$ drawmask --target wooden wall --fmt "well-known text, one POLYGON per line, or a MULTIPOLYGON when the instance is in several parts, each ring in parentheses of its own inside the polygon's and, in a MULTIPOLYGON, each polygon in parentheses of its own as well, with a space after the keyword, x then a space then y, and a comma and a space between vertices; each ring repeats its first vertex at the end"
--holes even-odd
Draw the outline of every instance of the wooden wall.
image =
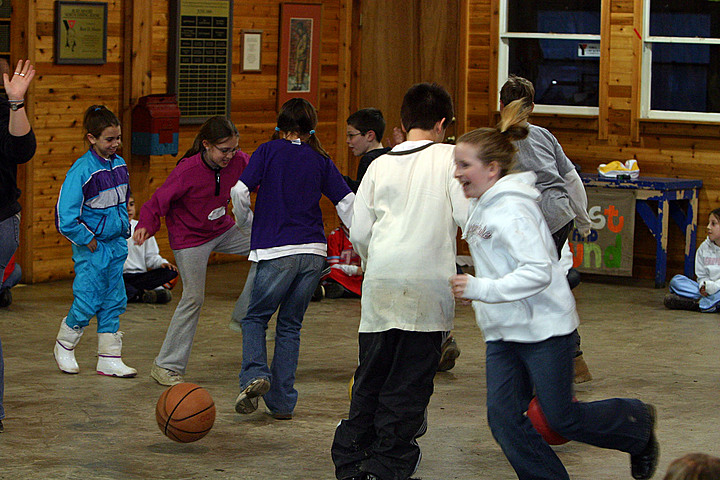
MULTIPOLYGON (((69 242, 56 232, 54 221, 54 206, 65 174, 72 164, 86 149, 82 132, 82 117, 86 108, 95 103, 105 104, 123 120, 124 148, 122 155, 130 166, 131 183, 138 205, 142 204, 165 179, 179 158, 171 156, 133 157, 128 147, 130 138, 129 111, 140 95, 167 92, 167 62, 169 15, 169 1, 135 2, 128 0, 108 0, 108 36, 107 63, 103 65, 55 65, 53 59, 54 0, 13 0, 24 4, 16 9, 16 58, 30 57, 39 72, 28 95, 31 119, 38 141, 38 150, 30 164, 22 169, 20 178, 24 207, 20 260, 27 283, 71 277, 73 268, 69 242)), ((241 132, 240 147, 249 153, 270 137, 275 125, 280 1, 254 1, 235 0, 233 10, 232 118, 241 132), (262 29, 262 69, 261 73, 245 74, 240 72, 240 33, 242 29, 262 29)), ((348 26, 346 0, 323 1, 319 115, 318 136, 341 170, 347 171, 347 150, 344 144, 345 119, 350 112, 346 77, 348 70, 348 26)), ((180 126, 180 153, 184 152, 191 143, 199 126, 180 126)), ((157 236, 161 251, 168 258, 173 258, 167 242, 167 232, 163 227, 157 236)), ((338 226, 334 210, 328 201, 324 206, 327 228, 338 226)))
MULTIPOLYGON (((642 175, 664 177, 702 179, 705 184, 699 195, 698 244, 703 241, 709 212, 720 205, 720 178, 716 173, 720 165, 720 125, 644 120, 639 119, 640 91, 641 42, 634 30, 642 31, 642 0, 611 0, 603 2, 600 80, 600 111, 597 117, 550 115, 534 115, 531 121, 549 129, 555 134, 569 157, 581 165, 584 172, 595 172, 599 164, 617 160, 637 159, 642 175)), ((499 6, 497 0, 468 0, 467 16, 468 20, 467 119, 468 128, 488 126, 495 122, 497 90, 496 72, 497 58, 497 14, 499 6)), ((639 216, 636 221, 634 265, 633 277, 654 278, 655 242, 639 216)), ((683 273, 684 237, 675 223, 671 221, 668 257, 668 274, 683 273)))
MULTIPOLYGON (((39 71, 26 100, 38 140, 38 150, 34 159, 19 172, 24 212, 20 257, 26 281, 35 282, 69 277, 72 273, 70 244, 55 231, 53 208, 66 171, 86 148, 82 136, 82 113, 92 103, 104 103, 122 117, 126 143, 124 155, 131 169, 131 183, 140 205, 164 180, 178 159, 170 156, 132 157, 127 146, 130 135, 129 111, 140 95, 167 92, 168 0, 139 1, 109 0, 107 64, 95 66, 56 65, 53 58, 54 0, 13 0, 12 45, 13 58, 31 58, 39 71)), ((709 211, 720 203, 720 180, 714 173, 720 163, 720 125, 639 120, 640 41, 632 29, 641 29, 641 0, 610 0, 603 3, 600 114, 596 117, 536 115, 532 121, 553 130, 570 157, 587 171, 594 171, 599 163, 636 158, 644 175, 702 178, 705 184, 700 197, 700 240, 709 211)), ((249 153, 270 137, 275 121, 280 0, 234 0, 233 39, 238 40, 242 29, 263 29, 262 73, 240 73, 238 41, 233 42, 232 118, 241 131, 240 146, 249 153)), ((356 106, 358 94, 350 95, 351 79, 358 77, 359 53, 352 45, 352 19, 363 0, 323 0, 320 93, 318 135, 342 172, 348 173, 348 152, 344 144, 345 118, 356 106)), ((458 52, 458 132, 491 124, 495 121, 498 0, 460 0, 460 42, 446 47, 458 52)), ((635 276, 653 278, 654 242, 639 220, 636 232, 635 276)), ((671 227, 669 273, 682 271, 682 240, 677 227, 671 227)), ((179 150, 188 149, 198 127, 182 126, 179 150)), ((333 209, 325 203, 326 227, 337 225, 333 209)), ((157 235, 163 254, 170 254, 164 229, 157 235)), ((377 62, 383 62, 383 51, 377 51, 377 62)), ((421 57, 422 51, 405 51, 421 57)))

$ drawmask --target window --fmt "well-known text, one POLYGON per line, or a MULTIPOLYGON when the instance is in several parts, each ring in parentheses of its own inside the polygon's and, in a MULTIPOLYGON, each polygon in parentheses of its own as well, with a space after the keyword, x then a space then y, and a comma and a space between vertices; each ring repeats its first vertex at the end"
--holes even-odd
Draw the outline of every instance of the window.
POLYGON ((713 0, 644 0, 643 57, 641 107, 641 117, 647 118, 670 119, 700 121, 720 121, 720 2, 713 0))
POLYGON ((510 74, 519 75, 533 82, 536 90, 535 111, 542 113, 565 113, 598 115, 601 0, 500 0, 500 44, 499 53, 498 92, 510 74))

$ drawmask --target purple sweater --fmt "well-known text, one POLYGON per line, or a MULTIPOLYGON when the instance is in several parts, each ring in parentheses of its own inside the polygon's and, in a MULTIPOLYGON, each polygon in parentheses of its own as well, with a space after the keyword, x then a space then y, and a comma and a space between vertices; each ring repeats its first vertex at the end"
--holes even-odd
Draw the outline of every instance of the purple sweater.
POLYGON ((142 205, 137 228, 146 228, 150 235, 154 235, 160 227, 160 217, 166 217, 170 246, 174 250, 198 246, 226 232, 234 225, 235 219, 226 211, 230 198, 230 190, 236 183, 248 163, 249 157, 246 153, 238 151, 226 167, 216 171, 210 168, 202 159, 200 153, 182 160, 172 171, 162 186, 157 189, 150 200, 142 205))
POLYGON ((251 237, 251 250, 264 249, 288 245, 299 245, 313 243, 326 243, 320 201, 323 194, 331 200, 335 205, 351 192, 345 181, 332 160, 319 154, 307 144, 295 144, 282 138, 261 144, 253 154, 247 167, 243 172, 240 179, 252 193, 258 186, 251 237))

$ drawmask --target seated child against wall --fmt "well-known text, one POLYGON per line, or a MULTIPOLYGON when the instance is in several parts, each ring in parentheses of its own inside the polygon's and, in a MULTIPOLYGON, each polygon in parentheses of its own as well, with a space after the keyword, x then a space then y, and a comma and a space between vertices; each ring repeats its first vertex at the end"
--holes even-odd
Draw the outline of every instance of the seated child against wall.
POLYGON ((172 298, 170 290, 177 282, 178 268, 160 256, 158 244, 152 236, 141 245, 137 245, 132 237, 138 222, 135 218, 135 198, 131 195, 128 202, 128 212, 131 228, 131 237, 127 239, 128 249, 128 256, 123 268, 123 276, 128 302, 156 303, 163 304, 170 302, 172 298))
POLYGON ((695 270, 697 281, 692 280, 683 275, 675 275, 670 282, 670 292, 664 297, 664 303, 667 308, 697 311, 705 313, 710 313, 718 311, 720 306, 720 207, 710 212, 706 240, 701 244, 696 253, 695 270))
POLYGON ((360 258, 354 250, 349 238, 348 228, 341 222, 341 226, 330 233, 327 239, 327 262, 330 267, 330 272, 320 281, 325 298, 357 297, 361 296, 361 288, 363 276, 360 258))

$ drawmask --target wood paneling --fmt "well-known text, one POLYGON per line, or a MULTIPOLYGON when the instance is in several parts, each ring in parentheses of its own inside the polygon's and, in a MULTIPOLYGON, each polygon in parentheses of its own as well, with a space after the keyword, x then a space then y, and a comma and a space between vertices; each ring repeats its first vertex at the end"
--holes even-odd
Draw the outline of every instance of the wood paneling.
MULTIPOLYGON (((28 96, 28 108, 38 141, 38 151, 32 162, 21 170, 22 199, 24 211, 21 264, 28 282, 65 278, 72 274, 71 248, 68 241, 58 234, 54 225, 54 208, 60 186, 69 167, 87 148, 83 140, 82 119, 84 112, 91 104, 102 103, 121 117, 126 141, 123 156, 130 167, 132 188, 138 193, 138 208, 165 179, 179 158, 167 155, 140 158, 130 155, 129 140, 131 136, 130 111, 140 95, 168 92, 167 80, 169 16, 169 0, 152 0, 147 2, 108 0, 108 40, 107 63, 103 65, 54 65, 54 0, 14 1, 13 30, 15 58, 30 56, 39 72, 28 96)), ((275 125, 280 1, 264 1, 234 0, 231 116, 241 132, 240 147, 250 153, 270 138, 275 125), (262 29, 262 71, 257 74, 240 73, 239 39, 241 29, 262 29)), ((338 165, 343 173, 347 172, 344 139, 338 136, 347 114, 350 67, 346 64, 349 53, 349 20, 353 13, 351 0, 323 1, 320 89, 318 136, 326 150, 335 158, 341 145, 338 165)), ((198 126, 182 126, 180 133, 180 154, 190 147, 198 126)), ((323 206, 327 230, 337 226, 337 217, 331 204, 327 201, 323 206)), ((173 258, 163 229, 157 236, 163 256, 173 258)), ((212 261, 226 261, 234 257, 213 255, 212 261)))

